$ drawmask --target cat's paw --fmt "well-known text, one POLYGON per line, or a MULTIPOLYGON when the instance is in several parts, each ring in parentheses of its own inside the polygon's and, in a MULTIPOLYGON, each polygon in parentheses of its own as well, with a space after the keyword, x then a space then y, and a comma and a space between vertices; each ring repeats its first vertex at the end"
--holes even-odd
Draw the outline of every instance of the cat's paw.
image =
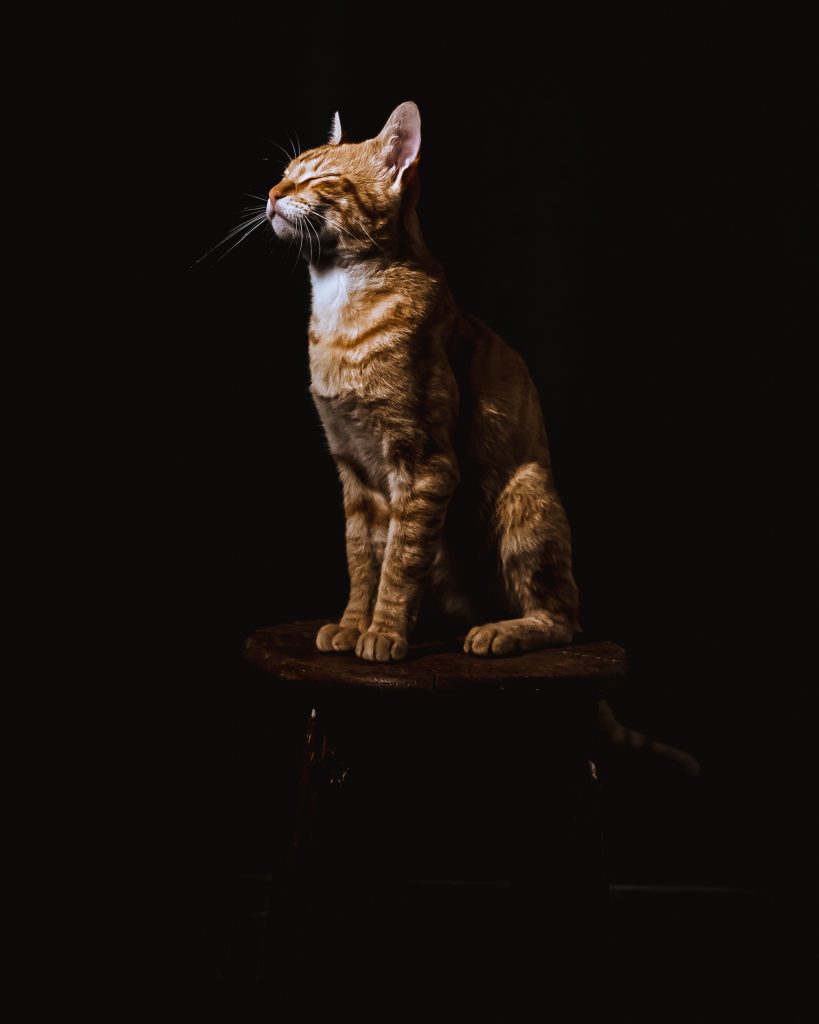
POLYGON ((489 623, 471 628, 465 639, 464 652, 481 656, 494 655, 504 655, 527 652, 555 645, 563 645, 571 643, 574 633, 573 627, 562 619, 553 618, 544 612, 534 616, 489 623))
POLYGON ((507 628, 508 623, 490 623, 472 628, 467 635, 464 644, 464 652, 485 656, 491 654, 501 655, 511 653, 519 648, 518 639, 512 629, 507 628))
POLYGON ((356 656, 367 660, 384 662, 402 660, 408 651, 408 643, 406 639, 397 634, 369 630, 360 635, 356 647, 356 656))
POLYGON ((329 652, 340 652, 354 650, 359 639, 360 634, 357 628, 346 627, 333 623, 322 626, 316 637, 316 646, 320 651, 329 652))

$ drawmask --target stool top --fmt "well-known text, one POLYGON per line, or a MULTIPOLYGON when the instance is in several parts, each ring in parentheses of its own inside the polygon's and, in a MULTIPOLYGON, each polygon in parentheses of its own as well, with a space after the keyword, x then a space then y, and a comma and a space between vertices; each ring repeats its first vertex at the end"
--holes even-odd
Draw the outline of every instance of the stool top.
POLYGON ((396 691, 524 690, 530 692, 551 689, 560 683, 585 684, 583 691, 602 689, 627 673, 626 651, 613 642, 597 641, 543 649, 520 655, 484 658, 464 653, 462 640, 411 645, 407 657, 399 662, 384 663, 361 660, 352 653, 326 653, 316 649, 315 636, 326 619, 267 627, 256 631, 246 640, 244 656, 249 663, 279 678, 330 687, 396 691))

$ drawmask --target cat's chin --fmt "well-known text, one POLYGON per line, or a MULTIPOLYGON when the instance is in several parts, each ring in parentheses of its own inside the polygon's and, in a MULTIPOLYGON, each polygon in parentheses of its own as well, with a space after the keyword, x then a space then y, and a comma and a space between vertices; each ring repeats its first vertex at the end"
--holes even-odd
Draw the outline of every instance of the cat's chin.
POLYGON ((295 227, 278 212, 269 217, 272 229, 278 238, 285 239, 295 236, 295 227))

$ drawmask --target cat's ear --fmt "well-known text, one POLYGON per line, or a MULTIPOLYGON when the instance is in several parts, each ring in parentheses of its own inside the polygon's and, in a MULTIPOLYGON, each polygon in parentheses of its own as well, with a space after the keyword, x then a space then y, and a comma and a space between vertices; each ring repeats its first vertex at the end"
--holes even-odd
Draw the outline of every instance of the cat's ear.
POLYGON ((335 112, 333 119, 328 143, 332 145, 336 145, 343 141, 344 136, 340 120, 339 112, 335 112))
POLYGON ((397 183, 404 173, 418 158, 421 139, 421 126, 420 111, 413 101, 401 103, 391 114, 378 138, 381 148, 381 156, 387 166, 395 171, 397 183))

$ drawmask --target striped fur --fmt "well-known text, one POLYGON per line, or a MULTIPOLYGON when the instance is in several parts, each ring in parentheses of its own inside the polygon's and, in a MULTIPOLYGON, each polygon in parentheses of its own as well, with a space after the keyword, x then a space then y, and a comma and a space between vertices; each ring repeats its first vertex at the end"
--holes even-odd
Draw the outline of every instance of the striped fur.
POLYGON ((343 487, 350 597, 339 623, 323 627, 316 640, 320 650, 354 650, 361 658, 383 661, 404 658, 422 600, 468 628, 464 650, 476 655, 505 654, 571 641, 578 624, 578 593, 572 574, 569 525, 553 482, 546 434, 537 393, 522 358, 484 324, 458 310, 440 267, 424 245, 416 214, 421 119, 414 103, 397 107, 379 137, 355 144, 345 142, 337 114, 329 143, 297 156, 270 194, 267 216, 279 238, 299 237, 311 271, 312 293, 309 345, 312 392, 343 487))

